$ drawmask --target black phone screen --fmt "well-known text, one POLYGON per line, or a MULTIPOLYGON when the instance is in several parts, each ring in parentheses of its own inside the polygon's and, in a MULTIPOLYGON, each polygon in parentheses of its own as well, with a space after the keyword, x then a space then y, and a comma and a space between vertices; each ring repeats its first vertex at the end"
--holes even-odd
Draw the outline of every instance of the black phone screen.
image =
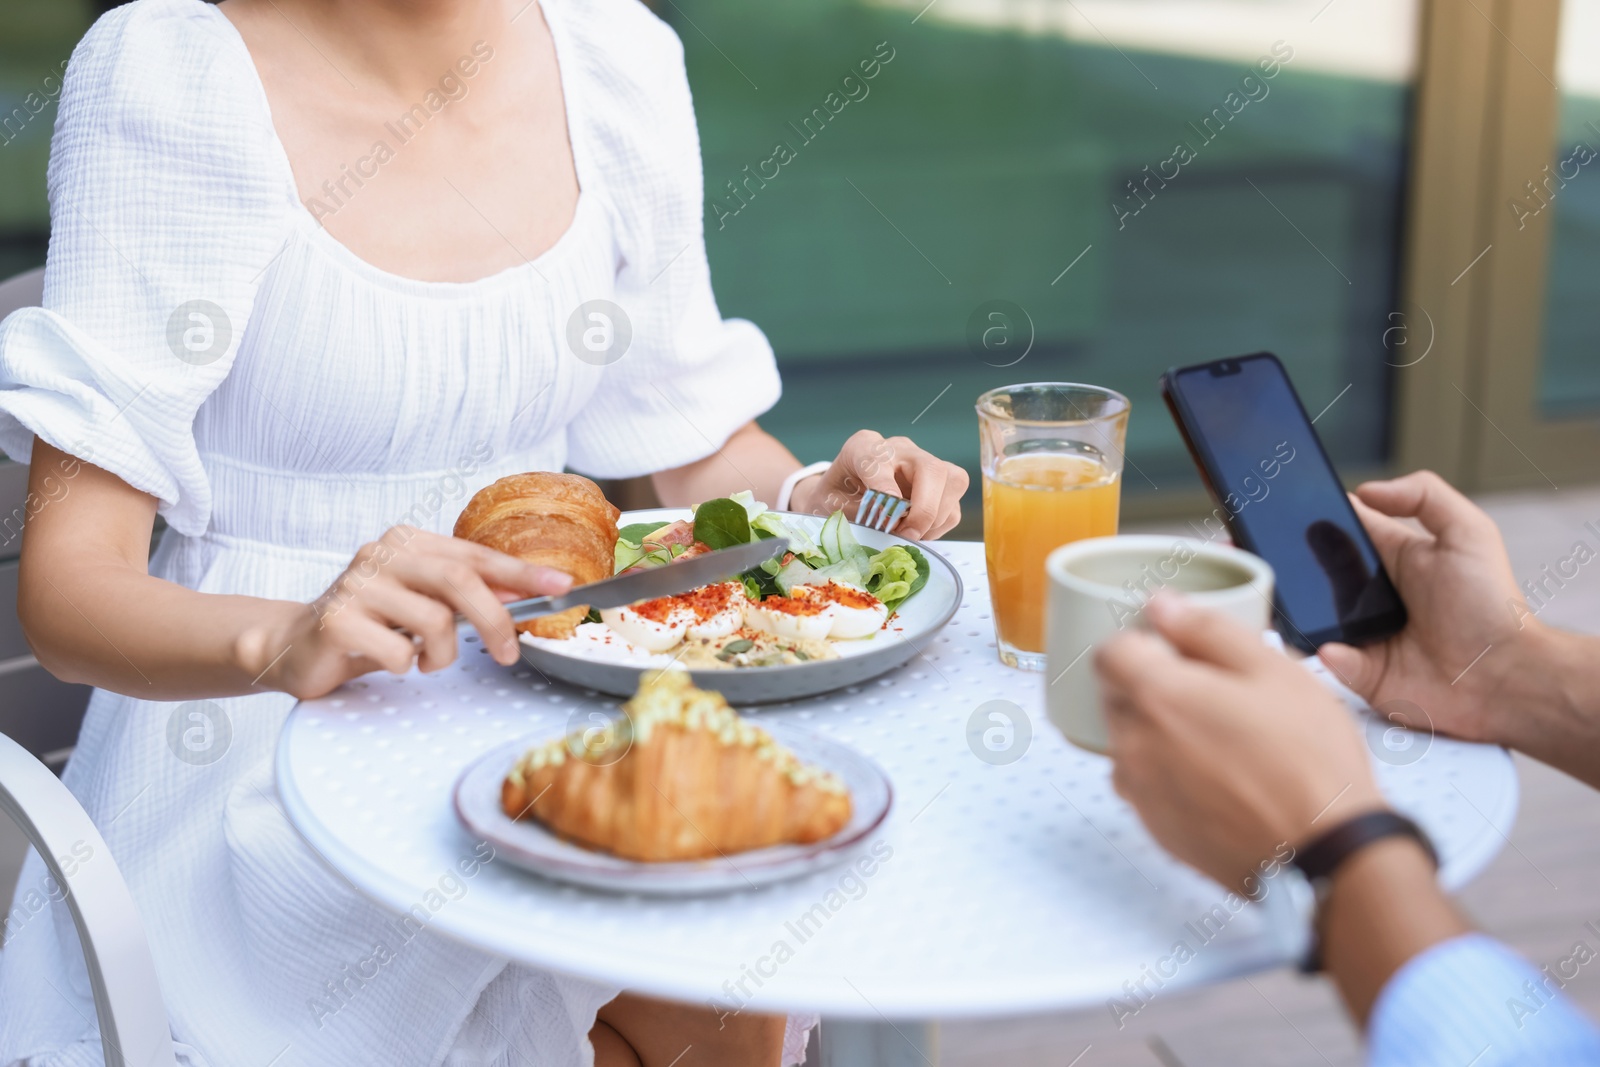
POLYGON ((1215 537, 1225 524, 1241 547, 1264 558, 1275 570, 1277 589, 1277 626, 1287 641, 1309 650, 1329 640, 1361 642, 1394 634, 1405 624, 1405 609, 1354 510, 1283 367, 1268 353, 1170 371, 1166 379, 1169 400, 1217 504, 1202 533, 1215 537))

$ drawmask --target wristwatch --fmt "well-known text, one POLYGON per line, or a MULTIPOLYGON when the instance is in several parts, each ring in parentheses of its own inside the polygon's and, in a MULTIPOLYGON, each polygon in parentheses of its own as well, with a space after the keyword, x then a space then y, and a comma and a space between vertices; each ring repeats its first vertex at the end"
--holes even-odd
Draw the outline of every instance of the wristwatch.
POLYGON ((1437 870, 1439 863, 1437 851, 1424 830, 1411 819, 1393 811, 1379 810, 1352 817, 1328 830, 1297 851, 1291 862, 1304 876, 1312 891, 1313 903, 1310 910, 1311 936, 1309 948, 1299 967, 1303 973, 1312 974, 1322 971, 1322 947, 1321 924, 1334 875, 1352 855, 1379 841, 1396 836, 1411 837, 1422 847, 1437 870))

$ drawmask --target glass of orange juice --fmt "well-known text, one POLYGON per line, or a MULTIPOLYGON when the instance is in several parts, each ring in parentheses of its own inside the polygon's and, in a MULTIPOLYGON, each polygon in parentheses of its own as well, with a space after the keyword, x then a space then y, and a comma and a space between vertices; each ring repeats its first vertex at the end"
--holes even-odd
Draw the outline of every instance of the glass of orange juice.
POLYGON ((1099 387, 1067 383, 1033 383, 997 388, 979 396, 976 406, 980 422, 984 541, 999 655, 1007 665, 1030 670, 1045 669, 1044 611, 1046 595, 1045 557, 1058 546, 1081 539, 1117 533, 1129 401, 1119 393, 1099 387))

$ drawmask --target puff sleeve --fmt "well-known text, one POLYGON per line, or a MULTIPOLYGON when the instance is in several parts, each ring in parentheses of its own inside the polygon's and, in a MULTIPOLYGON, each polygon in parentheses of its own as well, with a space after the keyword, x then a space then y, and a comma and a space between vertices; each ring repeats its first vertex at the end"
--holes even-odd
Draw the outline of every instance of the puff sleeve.
POLYGON ((573 468, 598 477, 628 477, 680 466, 716 452, 737 428, 769 409, 779 399, 780 383, 771 347, 759 329, 745 320, 722 320, 713 295, 703 233, 702 166, 698 133, 679 38, 637 0, 590 0, 559 6, 583 88, 578 101, 583 130, 574 134, 575 147, 613 212, 621 260, 615 295, 631 326, 631 343, 621 358, 605 367, 599 390, 568 426, 569 463, 573 468))
POLYGON ((210 492, 191 430, 197 408, 228 374, 249 319, 259 279, 285 240, 294 191, 248 51, 217 10, 180 0, 149 0, 113 10, 95 24, 71 57, 61 98, 48 171, 52 226, 42 307, 19 310, 0 323, 0 448, 19 461, 29 460, 34 435, 158 498, 162 514, 182 534, 202 533, 210 515, 210 492))

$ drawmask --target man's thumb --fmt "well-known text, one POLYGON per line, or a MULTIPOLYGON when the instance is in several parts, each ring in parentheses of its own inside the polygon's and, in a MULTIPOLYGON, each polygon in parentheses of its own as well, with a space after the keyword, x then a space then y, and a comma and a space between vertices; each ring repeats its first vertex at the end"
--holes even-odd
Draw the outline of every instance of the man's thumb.
POLYGON ((1318 657, 1334 676, 1348 688, 1370 703, 1374 695, 1380 672, 1378 659, 1382 654, 1382 646, 1374 646, 1364 649, 1330 641, 1318 649, 1318 657))

